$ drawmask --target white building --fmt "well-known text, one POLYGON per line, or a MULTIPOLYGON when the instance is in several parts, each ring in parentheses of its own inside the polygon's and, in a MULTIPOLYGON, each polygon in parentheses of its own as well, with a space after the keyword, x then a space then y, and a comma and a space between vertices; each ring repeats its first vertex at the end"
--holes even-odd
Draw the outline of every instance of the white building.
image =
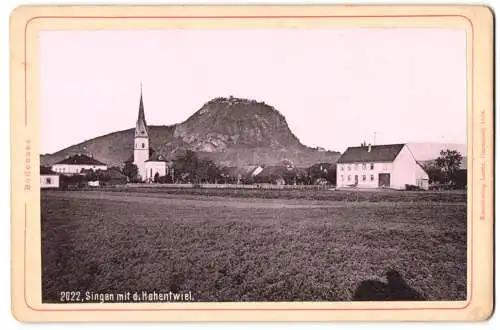
POLYGON ((107 165, 101 162, 90 156, 83 154, 75 154, 77 155, 70 156, 57 163, 51 166, 51 170, 59 174, 70 175, 80 174, 84 170, 107 170, 107 165))
POLYGON ((154 179, 157 173, 159 177, 165 176, 170 174, 169 169, 168 163, 163 155, 154 153, 145 163, 145 182, 154 182, 154 179))
POLYGON ((341 156, 337 162, 337 187, 381 188, 405 189, 406 185, 413 185, 428 190, 429 178, 427 174, 414 158, 410 150, 406 144, 393 144, 391 145, 381 145, 354 147, 349 147, 341 156))
POLYGON ((47 168, 43 167, 41 167, 40 172, 40 185, 42 189, 47 188, 59 188, 60 184, 59 182, 60 176, 56 173, 47 168))

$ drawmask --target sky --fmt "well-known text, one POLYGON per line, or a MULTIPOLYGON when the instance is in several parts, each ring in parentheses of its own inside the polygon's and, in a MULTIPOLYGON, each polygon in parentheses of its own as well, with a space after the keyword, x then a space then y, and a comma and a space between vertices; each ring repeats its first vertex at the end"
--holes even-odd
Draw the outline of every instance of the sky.
POLYGON ((466 143, 466 33, 463 29, 397 28, 256 29, 206 29, 42 31, 40 35, 41 105, 41 153, 50 153, 101 135, 134 127, 137 118, 141 85, 143 92, 145 112, 148 125, 170 125, 184 121, 212 98, 233 96, 253 99, 273 106, 285 116, 290 128, 303 144, 342 152, 349 146, 356 146, 363 142, 381 144, 418 142, 466 143))

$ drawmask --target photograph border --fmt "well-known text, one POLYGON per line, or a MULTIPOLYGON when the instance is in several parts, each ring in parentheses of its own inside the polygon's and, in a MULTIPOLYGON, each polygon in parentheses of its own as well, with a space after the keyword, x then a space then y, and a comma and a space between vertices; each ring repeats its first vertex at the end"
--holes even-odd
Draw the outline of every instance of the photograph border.
POLYGON ((82 6, 22 6, 15 9, 11 16, 11 66, 12 242, 12 306, 15 317, 22 321, 117 320, 143 321, 148 320, 167 321, 250 320, 257 321, 274 320, 289 321, 354 320, 477 320, 488 318, 493 309, 493 59, 493 14, 487 6, 330 6, 82 6), (439 302, 353 302, 237 303, 115 304, 73 304, 69 305, 41 304, 41 270, 35 271, 40 265, 40 224, 40 192, 38 168, 39 164, 39 113, 38 106, 39 75, 37 68, 37 32, 49 28, 61 29, 61 22, 75 24, 77 29, 100 26, 95 20, 111 21, 111 28, 121 25, 125 28, 148 27, 153 20, 156 27, 168 23, 157 21, 171 19, 188 28, 194 25, 193 20, 224 20, 224 24, 238 25, 233 20, 246 20, 238 23, 251 25, 260 19, 276 25, 276 20, 293 20, 285 24, 310 26, 311 20, 317 19, 332 24, 331 20, 359 20, 351 24, 395 26, 402 18, 417 19, 411 22, 412 26, 443 26, 467 24, 467 49, 468 169, 468 203, 468 252, 467 301, 439 302), (464 22, 450 22, 449 18, 458 18, 464 22), (428 311, 423 318, 418 312, 423 310, 428 311), (195 308, 199 305, 216 307, 206 308, 195 308), (384 22, 368 22, 376 19, 384 22), (165 311, 176 312, 165 315, 165 311))

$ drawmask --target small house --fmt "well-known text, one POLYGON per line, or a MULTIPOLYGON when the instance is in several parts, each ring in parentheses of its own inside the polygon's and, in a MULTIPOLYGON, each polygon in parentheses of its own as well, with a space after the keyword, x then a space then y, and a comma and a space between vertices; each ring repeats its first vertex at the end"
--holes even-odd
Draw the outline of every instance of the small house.
POLYGON ((60 185, 59 174, 53 172, 50 168, 42 167, 40 169, 40 185, 41 189, 52 188, 59 188, 60 185))

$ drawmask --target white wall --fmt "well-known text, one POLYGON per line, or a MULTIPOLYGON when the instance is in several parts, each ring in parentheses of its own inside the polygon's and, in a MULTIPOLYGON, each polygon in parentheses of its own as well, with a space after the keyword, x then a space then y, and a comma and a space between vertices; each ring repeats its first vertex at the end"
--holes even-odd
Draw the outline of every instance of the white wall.
POLYGON ((263 170, 264 169, 260 166, 259 165, 256 169, 255 168, 251 174, 252 176, 256 176, 262 172, 263 170))
POLYGON ((59 186, 59 175, 55 174, 41 174, 40 177, 40 182, 41 188, 58 188, 59 186))
POLYGON ((393 178, 391 178, 391 188, 398 189, 404 189, 406 184, 415 185, 420 186, 425 189, 428 189, 428 176, 426 172, 418 165, 411 152, 409 148, 405 145, 395 160, 394 164, 395 170, 393 173, 393 178), (427 181, 422 184, 422 180, 427 181))
POLYGON ((149 138, 134 138, 134 161, 133 163, 137 166, 138 170, 138 174, 141 178, 141 179, 145 180, 146 176, 146 167, 145 163, 149 158, 149 138))
POLYGON ((107 166, 105 165, 85 165, 65 164, 56 164, 51 167, 52 171, 53 171, 57 173, 69 175, 81 173, 82 169, 88 170, 91 169, 95 171, 98 170, 107 170, 107 166))
POLYGON ((165 176, 167 173, 167 167, 165 162, 163 161, 149 161, 145 163, 145 177, 144 177, 146 181, 150 180, 154 180, 154 177, 157 172, 161 178, 161 176, 165 176))
POLYGON ((378 173, 392 173, 393 164, 389 162, 385 162, 383 163, 364 163, 367 166, 363 167, 363 163, 342 164, 337 164, 337 187, 346 187, 355 183, 355 175, 358 175, 358 187, 363 188, 378 188, 378 173), (352 180, 348 181, 349 175, 350 175, 352 180), (365 176, 365 180, 363 182, 363 175, 365 176), (371 169, 371 164, 373 164, 373 169, 371 169), (371 179, 373 175, 373 181, 371 179))

